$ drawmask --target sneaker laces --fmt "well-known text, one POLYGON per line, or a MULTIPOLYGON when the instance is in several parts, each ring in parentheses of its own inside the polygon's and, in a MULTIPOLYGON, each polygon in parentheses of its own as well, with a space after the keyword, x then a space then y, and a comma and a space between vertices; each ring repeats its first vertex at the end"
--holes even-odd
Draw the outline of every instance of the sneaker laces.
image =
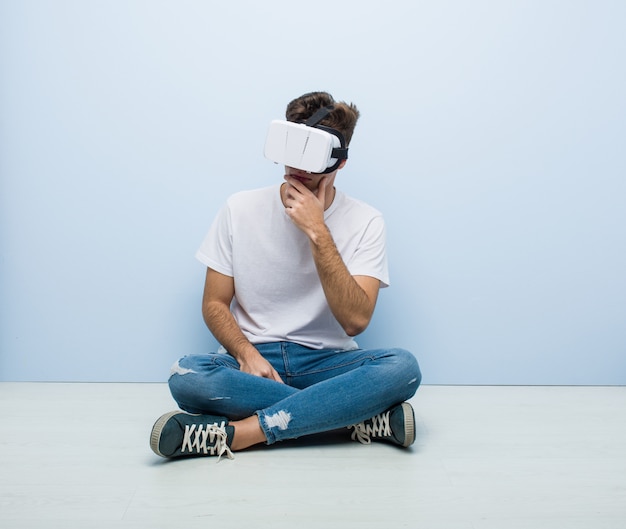
POLYGON ((223 421, 221 425, 215 424, 206 424, 208 425, 197 424, 185 425, 185 430, 181 450, 181 454, 186 452, 208 455, 218 455, 218 462, 224 453, 230 460, 235 458, 227 443, 227 434, 225 430, 225 424, 223 421))
POLYGON ((352 440, 357 441, 363 444, 371 444, 371 437, 387 437, 392 435, 392 431, 390 425, 390 412, 388 411, 377 415, 366 421, 365 421, 347 427, 354 429, 351 436, 352 440))

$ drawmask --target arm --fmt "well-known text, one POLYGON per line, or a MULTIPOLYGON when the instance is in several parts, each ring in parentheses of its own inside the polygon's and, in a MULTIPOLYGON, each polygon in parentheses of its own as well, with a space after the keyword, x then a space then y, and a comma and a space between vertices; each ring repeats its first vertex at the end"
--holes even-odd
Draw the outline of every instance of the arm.
POLYGON ((352 276, 346 266, 324 221, 324 199, 327 181, 323 179, 315 193, 293 178, 287 178, 288 183, 285 192, 285 201, 287 213, 297 226, 308 236, 313 257, 326 298, 332 313, 348 335, 354 336, 364 331, 371 319, 376 304, 380 283, 378 279, 367 276, 352 276))
POLYGON ((234 296, 234 279, 209 268, 207 269, 202 306, 202 312, 205 323, 214 336, 240 364, 241 371, 265 378, 273 379, 279 382, 283 382, 278 374, 267 360, 265 360, 254 346, 244 335, 237 324, 230 310, 230 304, 234 296))
POLYGON ((325 230, 321 231, 318 236, 310 241, 313 256, 326 298, 333 314, 349 336, 356 336, 365 330, 371 320, 377 299, 380 284, 379 280, 368 276, 351 276, 337 249, 328 229, 324 226, 325 230))

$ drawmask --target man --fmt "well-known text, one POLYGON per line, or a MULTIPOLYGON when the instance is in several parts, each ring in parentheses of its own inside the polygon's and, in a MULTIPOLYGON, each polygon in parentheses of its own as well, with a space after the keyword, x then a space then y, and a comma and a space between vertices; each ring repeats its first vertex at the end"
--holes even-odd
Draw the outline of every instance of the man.
POLYGON ((285 127, 293 138, 300 129, 328 135, 340 147, 333 149, 328 169, 317 173, 286 165, 283 184, 233 195, 218 215, 196 256, 207 268, 202 308, 205 323, 222 346, 217 353, 185 356, 174 365, 168 385, 181 410, 162 415, 152 429, 151 448, 162 457, 210 455, 233 457, 233 452, 261 443, 271 444, 283 440, 346 427, 353 428, 352 438, 364 443, 379 439, 407 447, 415 440, 414 412, 407 400, 414 395, 422 378, 415 356, 402 349, 360 350, 353 338, 367 328, 373 314, 379 289, 389 284, 385 246, 385 229, 381 214, 373 208, 338 191, 334 185, 337 172, 346 165, 347 148, 360 113, 354 105, 334 101, 329 93, 313 92, 297 98, 287 105, 285 127))

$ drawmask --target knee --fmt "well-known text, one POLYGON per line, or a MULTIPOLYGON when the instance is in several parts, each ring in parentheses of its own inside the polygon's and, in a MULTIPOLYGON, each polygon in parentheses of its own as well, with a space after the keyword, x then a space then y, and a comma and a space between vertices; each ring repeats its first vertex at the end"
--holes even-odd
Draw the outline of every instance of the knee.
POLYGON ((174 375, 178 375, 182 376, 190 374, 197 373, 196 366, 192 356, 185 356, 174 363, 170 369, 170 379, 174 377, 174 375))
POLYGON ((172 394, 177 401, 181 392, 183 391, 186 384, 185 379, 191 375, 198 372, 190 365, 190 363, 187 356, 176 361, 171 367, 168 381, 168 385, 172 394))
POLYGON ((407 350, 397 348, 392 350, 393 355, 396 357, 398 366, 402 372, 409 380, 409 385, 413 386, 416 391, 421 383, 422 377, 421 371, 417 360, 414 354, 407 350))
POLYGON ((212 387, 218 387, 229 381, 223 377, 235 370, 238 370, 238 364, 233 358, 226 355, 214 353, 207 354, 196 354, 186 356, 177 361, 172 365, 168 382, 170 389, 173 394, 180 392, 190 392, 194 393, 201 392, 205 393, 212 387))
POLYGON ((204 376, 208 370, 206 363, 209 355, 188 355, 176 361, 171 367, 168 382, 170 390, 175 398, 182 393, 186 393, 192 390, 197 384, 198 376, 204 376))
POLYGON ((212 373, 218 365, 212 359, 211 355, 207 354, 202 355, 192 355, 186 356, 177 361, 172 365, 168 382, 170 393, 181 409, 191 413, 201 413, 205 412, 206 404, 206 399, 210 400, 212 391, 214 384, 208 382, 212 373))

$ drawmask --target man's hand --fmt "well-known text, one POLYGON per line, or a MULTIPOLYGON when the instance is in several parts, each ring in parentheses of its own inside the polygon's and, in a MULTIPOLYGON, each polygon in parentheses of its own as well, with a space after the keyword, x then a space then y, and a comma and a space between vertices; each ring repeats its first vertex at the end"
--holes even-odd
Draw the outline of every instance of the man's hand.
POLYGON ((300 181, 286 174, 285 179, 287 183, 284 187, 283 192, 284 202, 287 214, 292 220, 309 238, 313 238, 321 229, 325 229, 324 218, 325 201, 327 178, 322 178, 315 192, 311 191, 300 181))
POLYGON ((240 366, 240 371, 264 378, 267 378, 282 383, 284 383, 280 376, 268 361, 258 353, 255 355, 249 355, 244 359, 242 358, 238 359, 240 366))

